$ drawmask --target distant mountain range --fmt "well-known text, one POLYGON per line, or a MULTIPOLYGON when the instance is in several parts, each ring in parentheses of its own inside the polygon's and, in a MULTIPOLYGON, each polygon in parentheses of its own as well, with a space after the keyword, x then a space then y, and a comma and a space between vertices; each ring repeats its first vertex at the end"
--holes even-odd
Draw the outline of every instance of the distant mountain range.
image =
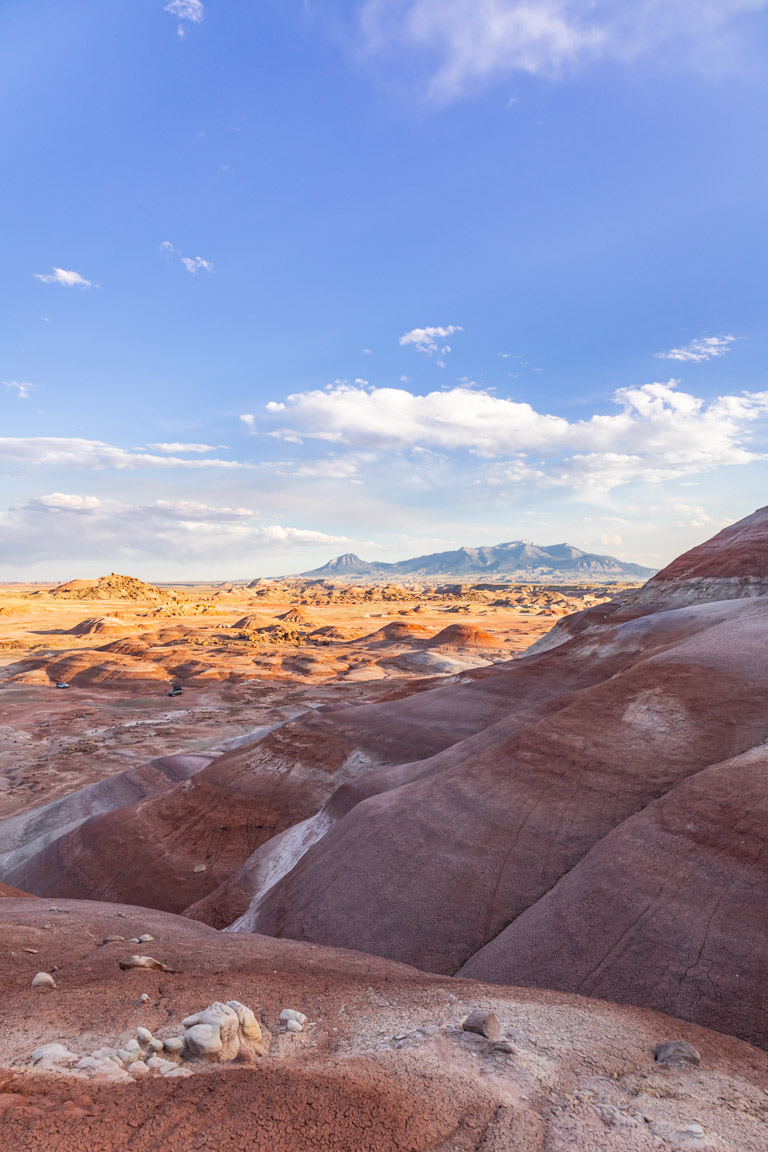
POLYGON ((611 556, 588 553, 568 544, 541 546, 525 539, 484 547, 466 547, 392 563, 366 561, 351 552, 337 556, 321 567, 300 575, 307 577, 397 577, 408 576, 431 577, 458 577, 488 575, 532 582, 551 580, 594 581, 598 582, 647 580, 656 570, 636 564, 623 562, 611 556))

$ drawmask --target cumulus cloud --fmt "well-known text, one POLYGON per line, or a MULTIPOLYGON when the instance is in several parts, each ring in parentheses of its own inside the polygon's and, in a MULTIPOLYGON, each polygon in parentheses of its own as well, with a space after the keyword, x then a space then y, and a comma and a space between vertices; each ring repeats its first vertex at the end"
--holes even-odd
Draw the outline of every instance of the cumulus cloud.
POLYGON ((235 557, 256 557, 261 550, 320 545, 326 547, 352 544, 351 539, 305 528, 261 523, 252 509, 241 507, 215 507, 190 501, 158 501, 147 504, 132 504, 85 495, 56 492, 36 497, 0 515, 0 547, 16 558, 18 563, 69 559, 82 563, 102 556, 104 564, 116 560, 151 558, 209 562, 212 554, 219 561, 235 557))
POLYGON ((21 400, 29 398, 30 393, 34 387, 31 383, 14 381, 4 381, 4 386, 9 389, 16 392, 17 398, 21 400))
POLYGON ((688 362, 703 362, 726 355, 735 339, 732 335, 718 337, 710 337, 697 339, 682 347, 672 349, 666 352, 656 353, 657 358, 688 362))
POLYGON ((271 434, 287 441, 333 440, 357 452, 361 448, 404 451, 418 447, 451 452, 463 452, 489 461, 488 477, 494 482, 560 484, 579 489, 611 488, 637 480, 663 481, 732 464, 744 464, 762 457, 750 445, 751 429, 768 414, 768 391, 727 395, 708 401, 680 390, 676 380, 616 390, 613 397, 616 411, 577 421, 535 410, 530 404, 503 398, 462 386, 421 396, 401 388, 357 388, 348 384, 291 395, 286 401, 267 404, 267 412, 281 423, 271 434))
POLYGON ((627 60, 672 44, 680 55, 704 45, 710 51, 739 18, 766 8, 766 0, 592 0, 588 3, 583 0, 365 0, 360 17, 363 43, 367 53, 399 60, 415 56, 427 74, 430 96, 443 101, 459 97, 484 81, 515 71, 555 77, 567 68, 601 59, 627 60))
POLYGON ((213 458, 191 460, 169 455, 158 456, 139 450, 122 448, 105 442, 80 438, 46 437, 0 437, 0 471, 18 471, 47 466, 69 467, 89 469, 105 469, 128 470, 162 468, 200 469, 205 468, 248 468, 250 464, 213 458))
POLYGON ((448 326, 440 326, 416 328, 405 333, 399 340, 400 346, 412 346, 429 356, 444 355, 451 352, 451 346, 447 344, 440 346, 437 340, 444 340, 456 332, 464 331, 460 326, 450 325, 448 326))
POLYGON ((82 277, 78 272, 54 267, 51 273, 45 274, 34 273, 34 277, 44 283, 57 283, 66 287, 70 287, 79 286, 85 288, 90 287, 92 282, 82 277))
POLYGON ((181 256, 181 262, 189 273, 196 274, 200 269, 210 273, 214 270, 212 264, 201 257, 190 258, 181 256))

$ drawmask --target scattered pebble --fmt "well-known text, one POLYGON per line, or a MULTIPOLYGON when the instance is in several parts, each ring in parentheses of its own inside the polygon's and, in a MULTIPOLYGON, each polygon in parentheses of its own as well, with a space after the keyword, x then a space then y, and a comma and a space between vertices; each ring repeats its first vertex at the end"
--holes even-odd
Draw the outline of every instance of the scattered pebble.
POLYGON ((680 1040, 660 1042, 655 1051, 655 1061, 661 1064, 675 1068, 698 1067, 701 1061, 700 1053, 690 1043, 680 1040))
POLYGON ((110 943, 125 942, 125 938, 120 935, 108 935, 103 938, 102 944, 105 945, 110 943))
POLYGON ((141 943, 154 942, 154 937, 149 934, 143 934, 138 937, 138 942, 141 943))
POLYGON ((141 1045, 148 1045, 152 1039, 152 1033, 144 1027, 138 1027, 136 1033, 137 1039, 141 1045))
POLYGON ((296 1009, 285 1008, 280 1013, 279 1019, 286 1025, 286 1029, 290 1031, 301 1031, 307 1020, 306 1015, 296 1009), (290 1022, 298 1024, 300 1028, 287 1028, 290 1022))
POLYGON ((146 993, 142 993, 139 999, 140 1003, 146 1004, 150 1002, 150 996, 146 993))
POLYGON ((57 988, 55 982, 52 976, 46 972, 38 972, 34 977, 32 981, 32 987, 41 990, 48 990, 57 988))
POLYGON ((207 865, 203 864, 197 864, 193 869, 193 873, 203 873, 207 871, 207 865))
POLYGON ((152 957, 139 955, 130 955, 119 960, 119 967, 123 970, 128 970, 138 968, 159 970, 165 972, 172 971, 163 964, 152 957))
POLYGON ((471 1012, 462 1023, 462 1030, 481 1035, 494 1042, 500 1039, 500 1024, 495 1014, 481 1009, 477 1009, 471 1012))

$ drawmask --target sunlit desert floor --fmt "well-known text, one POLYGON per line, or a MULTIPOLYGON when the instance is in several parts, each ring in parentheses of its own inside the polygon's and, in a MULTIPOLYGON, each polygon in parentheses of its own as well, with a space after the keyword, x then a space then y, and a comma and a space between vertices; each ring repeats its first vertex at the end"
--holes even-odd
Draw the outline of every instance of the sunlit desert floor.
MULTIPOLYGON (((606 599, 611 592, 601 587, 558 588, 523 586, 501 592, 456 585, 448 592, 426 587, 343 586, 322 582, 291 581, 229 591, 213 586, 190 587, 142 599, 67 598, 40 586, 0 585, 0 819, 65 795, 81 787, 151 759, 184 752, 214 754, 255 738, 267 729, 331 701, 361 702, 379 699, 419 680, 462 675, 465 671, 518 656, 564 614, 606 599), (174 683, 183 686, 182 696, 167 696, 174 683), (66 691, 55 687, 59 680, 70 684, 66 691)), ((141 596, 143 587, 137 583, 128 593, 141 596)))

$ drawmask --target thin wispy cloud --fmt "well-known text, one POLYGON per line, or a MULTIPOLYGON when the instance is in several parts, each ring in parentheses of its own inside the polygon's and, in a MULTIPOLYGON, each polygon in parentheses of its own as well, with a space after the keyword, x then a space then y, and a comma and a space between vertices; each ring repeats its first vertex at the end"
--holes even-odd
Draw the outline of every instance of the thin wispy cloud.
POLYGON ((171 442, 169 443, 164 442, 160 443, 151 443, 146 446, 151 449, 166 453, 177 453, 182 452, 203 454, 214 450, 217 447, 205 444, 193 443, 171 442))
POLYGON ((442 102, 460 97, 484 82, 513 71, 555 77, 572 67, 603 59, 630 60, 672 44, 680 58, 702 46, 708 51, 716 49, 739 18, 765 9, 767 0, 593 0, 589 4, 582 0, 366 0, 359 19, 363 45, 369 55, 401 60, 415 57, 425 76, 430 97, 442 102))
POLYGON ((255 432, 256 420, 255 415, 251 413, 240 414, 239 419, 251 432, 255 432))
POLYGON ((463 331, 462 326, 449 325, 418 328, 409 331, 400 337, 399 342, 400 346, 410 346, 415 348, 429 356, 443 356, 451 352, 451 345, 439 343, 456 333, 463 331))
POLYGON ((81 276, 78 272, 70 270, 54 267, 51 273, 44 274, 36 273, 33 276, 40 281, 46 283, 54 283, 59 284, 65 287, 79 287, 86 288, 92 285, 91 281, 81 276))
POLYGON ((331 547, 356 543, 348 537, 280 523, 262 523, 256 511, 246 507, 214 507, 201 502, 160 500, 150 503, 130 503, 75 493, 54 492, 33 498, 0 514, 0 548, 13 553, 17 565, 49 560, 68 560, 77 565, 98 560, 106 564, 120 558, 164 560, 171 552, 176 562, 210 561, 213 555, 218 563, 238 558, 259 556, 262 551, 314 546, 331 547))
POLYGON ((5 387, 15 392, 19 400, 29 399, 30 393, 35 387, 31 383, 14 381, 3 381, 5 387))
POLYGON ((81 438, 47 437, 0 437, 0 471, 22 471, 47 466, 86 469, 113 469, 121 471, 143 469, 209 469, 250 468, 252 464, 215 458, 191 459, 170 455, 156 455, 140 450, 131 450, 100 441, 81 438))
POLYGON ((214 272, 213 264, 199 256, 191 258, 181 256, 181 262, 188 272, 195 274, 200 270, 207 272, 214 272))
POLYGON ((705 362, 725 355, 736 338, 731 335, 719 337, 710 337, 697 339, 682 347, 670 349, 669 351, 656 353, 657 358, 688 362, 705 362))
POLYGON ((164 7, 165 11, 178 18, 180 22, 177 28, 177 32, 180 37, 184 37, 186 31, 184 21, 198 25, 204 21, 204 6, 201 0, 169 0, 164 7))

